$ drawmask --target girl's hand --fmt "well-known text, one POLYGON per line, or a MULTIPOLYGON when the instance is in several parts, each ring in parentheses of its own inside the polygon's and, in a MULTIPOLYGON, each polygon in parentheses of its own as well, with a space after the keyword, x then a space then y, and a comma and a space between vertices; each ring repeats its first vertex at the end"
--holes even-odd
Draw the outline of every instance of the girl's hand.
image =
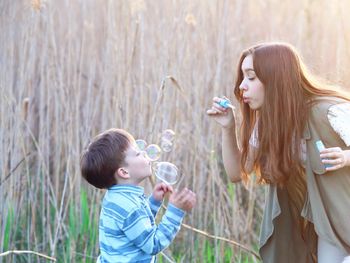
POLYGON ((208 109, 206 113, 211 117, 224 128, 230 128, 234 127, 235 123, 235 117, 232 109, 230 108, 225 108, 219 105, 218 103, 222 100, 224 100, 224 98, 222 98, 214 97, 211 109, 208 109))
POLYGON ((173 190, 172 186, 167 185, 164 183, 159 183, 155 185, 152 196, 153 196, 154 199, 158 201, 162 201, 164 198, 165 194, 169 192, 172 193, 173 191, 173 190))
POLYGON ((322 163, 331 165, 331 167, 327 167, 325 171, 332 171, 337 170, 344 167, 345 166, 349 166, 350 164, 350 150, 343 150, 339 147, 335 147, 331 148, 327 148, 323 150, 320 152, 320 156, 322 160, 322 163))

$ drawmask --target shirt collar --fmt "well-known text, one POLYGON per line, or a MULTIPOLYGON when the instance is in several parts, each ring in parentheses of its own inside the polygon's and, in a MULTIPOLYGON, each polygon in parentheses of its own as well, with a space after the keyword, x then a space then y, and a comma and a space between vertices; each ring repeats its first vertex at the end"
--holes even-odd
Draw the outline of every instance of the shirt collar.
POLYGON ((125 192, 132 193, 139 195, 143 195, 144 193, 144 188, 140 186, 130 185, 114 185, 109 188, 108 187, 108 191, 115 193, 125 192))

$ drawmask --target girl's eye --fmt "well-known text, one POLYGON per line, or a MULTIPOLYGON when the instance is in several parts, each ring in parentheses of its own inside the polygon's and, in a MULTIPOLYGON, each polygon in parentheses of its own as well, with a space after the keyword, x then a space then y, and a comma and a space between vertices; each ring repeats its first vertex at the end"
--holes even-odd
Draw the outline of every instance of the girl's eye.
POLYGON ((256 79, 254 78, 256 77, 250 77, 247 79, 252 80, 256 79))

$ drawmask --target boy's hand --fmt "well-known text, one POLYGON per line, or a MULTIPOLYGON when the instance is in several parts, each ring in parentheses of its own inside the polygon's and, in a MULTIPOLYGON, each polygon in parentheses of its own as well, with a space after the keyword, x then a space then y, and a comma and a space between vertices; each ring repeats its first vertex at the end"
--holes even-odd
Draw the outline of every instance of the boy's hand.
POLYGON ((162 201, 163 200, 166 193, 169 192, 173 192, 173 188, 171 186, 167 185, 164 183, 159 183, 155 185, 152 196, 153 196, 154 199, 158 201, 162 201))
POLYGON ((195 206, 196 200, 196 195, 190 190, 186 188, 185 188, 180 191, 181 192, 176 191, 172 193, 169 199, 169 203, 170 203, 179 208, 187 212, 190 212, 193 207, 195 206))

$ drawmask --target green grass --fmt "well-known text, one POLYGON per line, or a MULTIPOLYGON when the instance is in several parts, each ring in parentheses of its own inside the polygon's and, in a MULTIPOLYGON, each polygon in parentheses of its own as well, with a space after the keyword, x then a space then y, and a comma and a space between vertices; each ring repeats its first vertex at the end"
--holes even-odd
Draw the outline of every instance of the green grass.
POLYGON ((8 213, 6 219, 4 235, 3 240, 3 250, 6 251, 10 248, 10 247, 11 227, 13 226, 14 218, 14 212, 12 206, 9 205, 8 208, 8 213))

